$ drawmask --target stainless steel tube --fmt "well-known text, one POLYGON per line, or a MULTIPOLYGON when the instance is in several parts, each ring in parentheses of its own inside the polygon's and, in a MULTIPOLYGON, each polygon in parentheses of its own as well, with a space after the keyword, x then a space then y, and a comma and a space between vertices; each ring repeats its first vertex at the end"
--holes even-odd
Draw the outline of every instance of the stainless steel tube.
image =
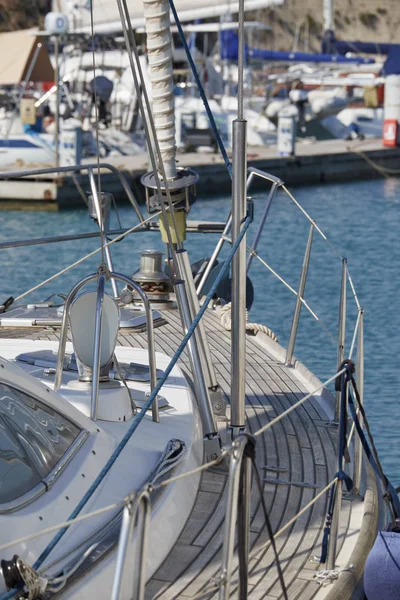
MULTIPOLYGON (((271 206, 274 197, 280 184, 274 182, 272 186, 265 205, 264 210, 251 246, 251 250, 255 252, 257 249, 259 241, 271 206)), ((247 272, 249 271, 254 255, 250 253, 247 260, 247 272)))
MULTIPOLYGON (((346 294, 347 290, 346 286, 347 282, 347 258, 342 258, 342 270, 341 289, 339 313, 338 330, 338 343, 337 366, 337 372, 339 368, 344 359, 345 342, 346 324, 346 294)), ((337 421, 339 417, 340 392, 336 392, 335 421, 337 421)))
POLYGON ((341 508, 343 483, 341 480, 337 480, 335 487, 335 492, 334 508, 332 516, 329 540, 328 554, 327 559, 327 569, 332 571, 335 567, 335 565, 337 550, 337 546, 339 526, 339 520, 341 508))
POLYGON ((255 175, 259 177, 267 180, 280 186, 281 185, 283 184, 283 181, 279 178, 271 174, 261 170, 254 167, 249 167, 248 171, 251 177, 251 175, 255 175))
POLYGON ((233 442, 232 451, 229 467, 227 495, 227 501, 225 514, 222 555, 221 574, 221 582, 219 592, 219 600, 229 600, 230 596, 230 588, 232 571, 233 553, 235 542, 235 535, 238 506, 238 495, 240 479, 240 471, 243 454, 247 441, 242 438, 238 438, 233 442))
MULTIPOLYGON (((189 256, 187 251, 183 249, 176 252, 176 257, 178 264, 179 272, 186 284, 186 289, 189 302, 192 322, 196 316, 200 308, 191 270, 189 256)), ((214 388, 218 386, 208 342, 205 331, 203 320, 200 321, 194 333, 200 353, 201 362, 202 362, 206 380, 206 384, 208 388, 214 388)))
MULTIPOLYGON (((231 342, 232 354, 231 377, 231 427, 234 434, 244 427, 245 423, 245 355, 246 333, 246 237, 245 235, 232 261, 232 298, 231 305, 232 323, 231 342)), ((238 238, 246 212, 247 135, 247 121, 238 119, 233 121, 232 190, 232 244, 238 238)))
POLYGON ((80 289, 90 282, 97 279, 97 272, 86 277, 76 284, 67 297, 64 304, 64 309, 59 345, 55 378, 54 387, 54 391, 57 391, 61 387, 63 369, 64 365, 65 351, 68 329, 68 316, 70 307, 76 295, 80 289))
POLYGON ((295 309, 293 317, 291 331, 286 356, 285 364, 290 366, 292 363, 298 327, 302 304, 301 300, 304 296, 305 287, 307 278, 310 257, 313 237, 314 229, 314 225, 312 222, 310 229, 303 262, 300 280, 295 309))
POLYGON ((244 551, 239 554, 239 600, 247 600, 248 596, 249 559, 250 539, 250 518, 251 470, 251 459, 246 456, 242 458, 241 473, 238 500, 238 548, 242 547, 244 551))
POLYGON ((103 308, 105 285, 105 275, 101 273, 98 280, 95 322, 94 351, 92 384, 91 393, 91 419, 96 422, 98 415, 98 400, 99 388, 100 366, 101 354, 100 349, 101 345, 102 327, 103 308))
MULTIPOLYGON (((361 307, 360 312, 360 316, 358 336, 357 358, 356 363, 356 373, 357 385, 360 397, 361 404, 363 404, 364 388, 364 330, 363 319, 364 311, 361 307)), ((363 450, 359 436, 356 434, 354 445, 354 460, 353 483, 353 493, 356 494, 360 493, 361 479, 362 468, 363 450)), ((362 427, 362 419, 361 415, 358 415, 360 419, 362 427)))
POLYGON ((137 534, 135 558, 134 562, 135 568, 133 569, 134 575, 133 589, 132 598, 136 600, 144 600, 145 592, 145 570, 148 540, 148 530, 150 518, 151 507, 149 490, 145 490, 140 497, 138 511, 137 534))
POLYGON ((136 513, 136 505, 129 502, 124 507, 120 532, 117 549, 116 567, 111 595, 111 600, 119 600, 121 592, 126 556, 132 535, 136 513))
MULTIPOLYGON (((327 562, 327 569, 331 570, 335 568, 335 564, 337 552, 337 545, 339 530, 339 519, 341 511, 342 497, 343 483, 342 479, 338 479, 335 486, 333 511, 331 521, 327 562)), ((346 413, 347 411, 347 392, 348 388, 347 375, 342 375, 340 379, 342 383, 344 382, 345 388, 344 393, 341 389, 338 393, 339 395, 339 418, 337 444, 338 462, 338 473, 343 472, 344 460, 343 452, 340 450, 343 445, 343 438, 347 425, 346 413), (346 394, 344 395, 342 407, 342 393, 346 394), (344 415, 341 409, 344 409, 344 415)))
MULTIPOLYGON (((232 222, 232 212, 230 212, 223 231, 204 272, 197 289, 198 298, 200 295, 211 271, 214 266, 216 261, 225 242, 225 239, 230 230, 232 222)), ((250 189, 252 183, 255 175, 262 177, 280 185, 282 184, 282 181, 275 177, 252 167, 248 169, 249 175, 246 184, 246 192, 250 189)))
MULTIPOLYGON (((206 384, 196 337, 192 336, 188 343, 188 351, 191 364, 196 395, 200 414, 203 426, 203 432, 204 436, 216 435, 217 430, 208 389, 206 384)), ((182 320, 182 324, 185 332, 186 333, 192 323, 191 313, 184 282, 181 279, 174 284, 178 306, 182 320)))
POLYGON ((133 562, 134 567, 133 572, 132 584, 133 590, 132 598, 135 600, 144 600, 145 578, 145 564, 147 551, 148 529, 151 509, 150 494, 149 488, 145 488, 133 501, 127 503, 124 508, 117 552, 116 567, 111 595, 111 600, 120 600, 122 596, 124 572, 130 550, 130 546, 135 546, 135 554, 133 562), (136 535, 136 539, 134 543, 133 538, 136 518, 137 516, 136 535))
MULTIPOLYGON (((148 355, 150 374, 150 393, 155 389, 157 383, 156 368, 156 360, 154 336, 154 328, 152 316, 152 312, 149 299, 143 289, 135 282, 130 278, 119 273, 112 273, 112 277, 127 284, 137 292, 143 302, 145 310, 148 342, 148 355)), ((152 406, 152 417, 154 422, 159 422, 159 414, 158 397, 155 397, 152 406)))
POLYGON ((212 269, 213 268, 222 248, 225 242, 224 236, 228 234, 231 226, 232 218, 231 213, 227 220, 223 231, 221 237, 218 241, 210 259, 199 283, 197 290, 196 291, 199 298, 202 291, 205 283, 207 280, 212 269))
MULTIPOLYGON (((108 269, 112 272, 113 270, 113 266, 110 249, 108 246, 105 246, 105 237, 106 233, 105 226, 105 221, 96 185, 92 169, 88 169, 88 173, 90 186, 96 212, 98 224, 100 229, 101 235, 101 243, 102 243, 108 269)), ((118 287, 115 280, 111 278, 111 283, 113 291, 114 297, 117 298, 119 297, 118 287)))
MULTIPOLYGON (((140 286, 130 278, 118 273, 111 273, 110 276, 127 284, 133 288, 137 292, 144 304, 148 337, 148 355, 150 374, 150 393, 154 390, 157 383, 156 370, 156 361, 154 335, 154 330, 151 306, 146 294, 140 286)), ((72 289, 65 302, 61 331, 56 371, 55 378, 54 391, 57 391, 61 385, 68 328, 68 316, 70 307, 78 291, 88 283, 97 279, 98 274, 94 273, 84 278, 72 289)), ((158 397, 156 397, 152 405, 152 417, 154 422, 159 422, 159 416, 158 397)))

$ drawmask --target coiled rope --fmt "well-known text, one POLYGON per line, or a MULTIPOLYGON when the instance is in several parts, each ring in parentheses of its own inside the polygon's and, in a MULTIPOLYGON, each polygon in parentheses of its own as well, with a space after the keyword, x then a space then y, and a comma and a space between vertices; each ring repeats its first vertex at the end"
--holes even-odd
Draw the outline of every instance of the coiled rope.
MULTIPOLYGON (((269 328, 265 325, 257 323, 248 322, 248 312, 246 309, 246 331, 250 331, 254 333, 260 332, 264 333, 274 341, 278 343, 278 339, 275 333, 269 328)), ((220 308, 220 320, 221 324, 227 331, 231 331, 232 326, 231 315, 231 303, 228 303, 220 308)))

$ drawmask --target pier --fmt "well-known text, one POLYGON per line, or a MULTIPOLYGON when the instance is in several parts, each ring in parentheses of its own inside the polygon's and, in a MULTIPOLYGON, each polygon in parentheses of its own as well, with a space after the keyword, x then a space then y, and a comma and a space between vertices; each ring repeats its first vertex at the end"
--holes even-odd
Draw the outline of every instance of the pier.
MULTIPOLYGON (((283 180, 288 186, 376 178, 376 177, 400 175, 400 148, 385 148, 380 140, 347 141, 338 139, 319 141, 307 139, 296 143, 296 156, 278 156, 276 146, 250 148, 248 154, 248 165, 272 173, 283 180)), ((25 208, 36 209, 67 209, 84 206, 84 198, 89 186, 86 174, 77 174, 43 175, 16 180, 6 175, 21 169, 11 167, 0 172, 0 208, 5 209, 25 208)), ((199 197, 231 193, 231 181, 222 157, 217 153, 206 152, 178 153, 178 160, 181 164, 194 169, 200 176, 197 188, 199 197)), ((122 171, 138 201, 144 202, 144 191, 140 183, 141 176, 149 170, 147 153, 138 155, 107 158, 107 162, 122 171)), ((118 178, 112 173, 105 172, 102 177, 102 190, 116 194, 116 201, 127 201, 126 195, 121 194, 118 178)))

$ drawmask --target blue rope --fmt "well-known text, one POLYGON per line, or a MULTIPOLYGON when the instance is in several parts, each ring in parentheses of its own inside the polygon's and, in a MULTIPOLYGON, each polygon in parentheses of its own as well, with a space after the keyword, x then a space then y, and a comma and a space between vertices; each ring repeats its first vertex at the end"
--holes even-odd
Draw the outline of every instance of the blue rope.
POLYGON ((369 461, 375 472, 382 481, 382 483, 390 497, 393 508, 397 516, 400 516, 400 500, 393 485, 385 475, 383 480, 382 478, 382 474, 376 462, 370 447, 360 424, 357 414, 353 398, 349 391, 349 406, 351 415, 364 450, 369 461))
POLYGON ((232 167, 222 140, 219 133, 214 117, 211 110, 202 84, 197 71, 196 67, 186 40, 184 34, 180 21, 175 8, 173 0, 169 0, 170 7, 174 17, 175 22, 177 26, 180 38, 185 50, 186 54, 202 100, 210 122, 212 128, 216 138, 217 143, 223 158, 230 177, 232 178, 232 167))
MULTIPOLYGON (((341 393, 340 400, 340 412, 338 434, 338 452, 337 456, 338 464, 338 471, 335 475, 335 478, 345 482, 348 490, 351 491, 353 484, 351 479, 343 470, 343 459, 345 450, 347 411, 347 390, 348 372, 346 371, 342 373, 340 380, 340 389, 341 393)), ((336 485, 330 489, 330 497, 327 514, 322 543, 322 546, 320 562, 325 563, 327 559, 330 531, 331 533, 331 524, 335 503, 335 493, 336 485)))
POLYGON ((338 472, 341 472, 343 467, 343 458, 345 453, 346 441, 347 417, 347 387, 348 375, 347 371, 344 371, 340 378, 341 383, 340 388, 341 392, 340 399, 340 411, 339 416, 338 439, 338 451, 337 455, 338 465, 338 472))
MULTIPOLYGON (((232 247, 227 258, 209 291, 201 308, 197 314, 160 380, 137 416, 105 465, 86 493, 71 514, 67 521, 75 519, 79 514, 103 480, 117 459, 151 406, 156 396, 164 384, 185 348, 214 295, 217 288, 224 276, 251 222, 251 217, 246 217, 239 235, 232 247)), ((39 557, 33 566, 36 571, 39 568, 69 528, 65 526, 57 533, 39 557)), ((10 600, 18 590, 13 589, 1 596, 0 600, 10 600)))
MULTIPOLYGON (((328 545, 331 528, 332 519, 335 503, 335 491, 336 485, 331 488, 327 514, 322 543, 320 562, 322 564, 326 563, 328 551, 328 545)), ((340 470, 335 474, 334 479, 338 479, 345 482, 348 491, 352 490, 353 483, 350 477, 342 470, 340 470)))

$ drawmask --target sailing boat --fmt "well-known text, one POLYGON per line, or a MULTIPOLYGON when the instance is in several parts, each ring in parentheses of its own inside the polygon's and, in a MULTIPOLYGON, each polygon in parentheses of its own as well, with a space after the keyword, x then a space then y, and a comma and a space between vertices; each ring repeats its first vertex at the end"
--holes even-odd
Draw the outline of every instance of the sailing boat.
MULTIPOLYGON (((76 283, 60 307, 53 299, 36 306, 12 308, 12 298, 3 306, 1 315, 0 404, 0 479, 2 598, 189 598, 228 597, 323 598, 328 593, 330 598, 350 599, 362 576, 365 553, 372 544, 380 521, 379 496, 375 476, 362 459, 363 436, 354 405, 362 411, 363 363, 363 311, 360 304, 348 360, 344 360, 347 282, 355 289, 343 258, 340 297, 338 364, 332 377, 322 384, 294 355, 297 328, 302 305, 314 232, 327 238, 301 206, 310 228, 288 350, 281 347, 266 326, 246 323, 246 234, 252 222, 252 207, 246 203, 247 189, 258 175, 273 185, 260 219, 247 265, 257 256, 257 241, 278 188, 290 194, 278 178, 246 166, 246 123, 242 117, 242 89, 239 85, 239 117, 233 124, 233 209, 213 256, 199 267, 195 282, 184 242, 186 228, 211 229, 214 224, 191 224, 185 219, 195 198, 196 173, 176 167, 170 66, 169 3, 146 1, 149 60, 153 86, 153 111, 143 110, 143 118, 153 134, 150 154, 154 169, 144 177, 150 219, 138 213, 140 222, 129 233, 148 227, 160 231, 168 244, 167 273, 163 273, 160 252, 144 251, 140 271, 131 278, 114 271, 110 246, 122 236, 108 242, 107 195, 98 189, 93 166, 89 167, 90 207, 100 227, 100 268, 76 283), (232 266, 231 306, 217 291, 232 266), (352 438, 347 426, 347 405, 355 417, 360 440, 352 438), (232 248, 223 264, 216 263, 222 244, 231 235, 232 248), (121 330, 121 306, 132 314, 126 329, 121 330), (146 331, 134 321, 135 311, 145 315, 146 331), (352 356, 358 338, 357 379, 352 356), (350 498, 343 495, 343 483, 353 486, 350 498), (335 379, 336 399, 327 386, 335 379), (58 335, 48 335, 51 324, 58 335)), ((135 83, 140 84, 140 62, 124 0, 118 0, 135 83)))

